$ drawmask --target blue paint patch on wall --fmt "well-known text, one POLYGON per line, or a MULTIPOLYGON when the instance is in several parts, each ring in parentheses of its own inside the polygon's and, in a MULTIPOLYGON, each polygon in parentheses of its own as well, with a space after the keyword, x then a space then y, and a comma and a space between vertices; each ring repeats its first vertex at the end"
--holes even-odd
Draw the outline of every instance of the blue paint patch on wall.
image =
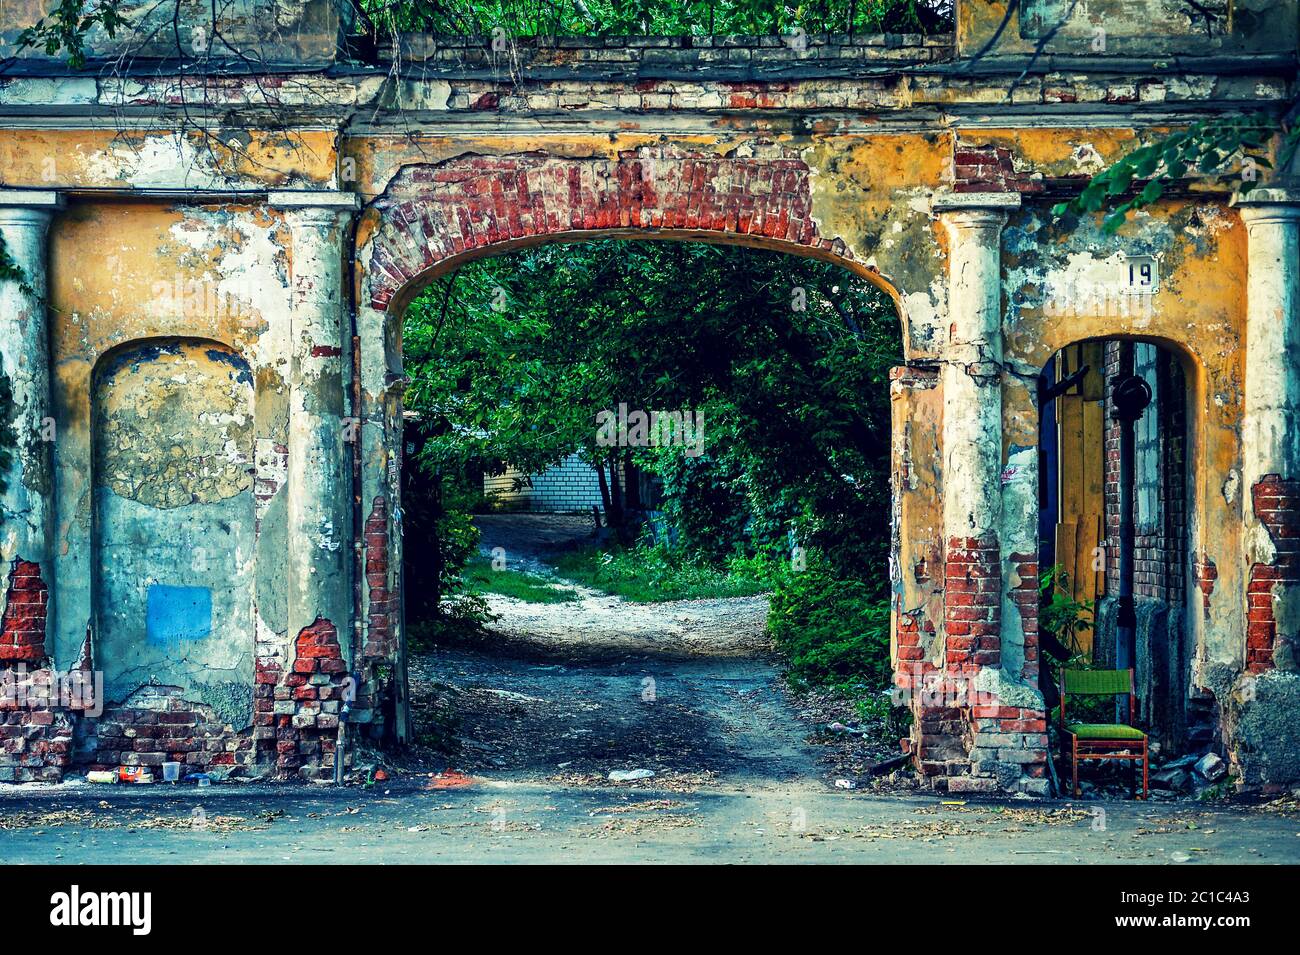
POLYGON ((206 588, 154 584, 148 589, 146 616, 146 638, 149 643, 172 646, 180 642, 205 639, 212 632, 212 591, 206 588))

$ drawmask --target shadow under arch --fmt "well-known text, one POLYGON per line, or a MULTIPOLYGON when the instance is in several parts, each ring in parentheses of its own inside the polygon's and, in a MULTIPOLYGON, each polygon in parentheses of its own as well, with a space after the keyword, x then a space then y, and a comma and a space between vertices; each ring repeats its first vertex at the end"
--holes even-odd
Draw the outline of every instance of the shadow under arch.
POLYGON ((202 336, 175 335, 157 335, 126 340, 113 345, 96 356, 91 373, 91 385, 92 391, 105 374, 113 374, 129 363, 132 354, 139 354, 139 360, 167 353, 173 353, 185 346, 207 348, 221 355, 218 360, 225 362, 247 379, 246 384, 253 385, 251 365, 232 343, 202 336))
POLYGON ((862 264, 843 251, 842 245, 828 249, 812 247, 795 242, 724 231, 704 230, 675 230, 636 228, 566 231, 505 241, 458 253, 431 265, 411 278, 397 291, 385 309, 399 320, 408 306, 426 287, 444 275, 472 262, 551 243, 579 243, 612 240, 680 242, 743 247, 829 262, 866 281, 890 297, 902 327, 905 350, 907 346, 907 324, 902 295, 896 286, 875 268, 862 264))

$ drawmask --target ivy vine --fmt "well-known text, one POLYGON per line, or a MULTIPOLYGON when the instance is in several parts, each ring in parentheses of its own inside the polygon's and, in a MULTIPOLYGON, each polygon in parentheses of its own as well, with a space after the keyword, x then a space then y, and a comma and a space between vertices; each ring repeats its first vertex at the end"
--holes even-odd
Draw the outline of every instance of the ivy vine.
POLYGON ((1077 197, 1053 206, 1053 216, 1103 214, 1102 227, 1108 233, 1115 233, 1127 220, 1129 213, 1156 203, 1175 182, 1192 175, 1220 180, 1236 175, 1239 180, 1238 191, 1244 195, 1260 185, 1265 170, 1274 168, 1269 156, 1269 144, 1280 134, 1279 164, 1284 168, 1292 160, 1300 134, 1300 127, 1288 129, 1275 117, 1263 113, 1243 116, 1217 117, 1199 121, 1185 129, 1133 150, 1094 176, 1077 197))

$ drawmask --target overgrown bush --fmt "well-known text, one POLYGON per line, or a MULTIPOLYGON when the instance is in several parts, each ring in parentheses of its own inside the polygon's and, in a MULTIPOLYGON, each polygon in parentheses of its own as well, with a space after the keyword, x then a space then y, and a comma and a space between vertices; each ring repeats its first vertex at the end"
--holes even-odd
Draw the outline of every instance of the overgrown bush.
POLYGON ((790 660, 790 680, 798 689, 822 684, 858 697, 888 688, 891 674, 889 650, 890 617, 889 602, 878 583, 836 575, 823 555, 816 550, 808 552, 806 569, 785 571, 778 580, 771 601, 767 627, 776 645, 790 660))
POLYGON ((672 529, 674 546, 706 561, 723 562, 734 553, 749 551, 748 529, 751 513, 746 494, 744 470, 735 459, 721 459, 707 452, 698 456, 686 455, 681 447, 672 447, 654 455, 641 455, 641 462, 651 460, 663 486, 662 510, 668 526, 672 529))
MULTIPOLYGON (((465 590, 463 570, 479 548, 479 532, 470 511, 481 498, 481 490, 458 475, 444 476, 418 468, 408 468, 404 471, 403 504, 403 553, 405 574, 405 611, 413 641, 421 643, 434 642, 447 631, 475 629, 491 618, 482 595, 465 590)), ((420 438, 418 433, 412 436, 417 443, 420 438)))

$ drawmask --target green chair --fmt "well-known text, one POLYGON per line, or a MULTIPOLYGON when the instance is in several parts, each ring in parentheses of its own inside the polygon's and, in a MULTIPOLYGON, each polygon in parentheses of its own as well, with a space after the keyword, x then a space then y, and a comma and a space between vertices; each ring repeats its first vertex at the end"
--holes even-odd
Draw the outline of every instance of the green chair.
POLYGON ((1134 672, 1132 668, 1125 670, 1060 670, 1060 712, 1062 733, 1068 735, 1071 743, 1073 794, 1079 797, 1078 764, 1080 759, 1116 759, 1142 762, 1142 792, 1139 798, 1146 800, 1148 793, 1148 736, 1132 725, 1135 721, 1136 707, 1134 672), (1088 723, 1071 721, 1067 715, 1067 696, 1110 696, 1127 695, 1129 702, 1129 723, 1088 723))

